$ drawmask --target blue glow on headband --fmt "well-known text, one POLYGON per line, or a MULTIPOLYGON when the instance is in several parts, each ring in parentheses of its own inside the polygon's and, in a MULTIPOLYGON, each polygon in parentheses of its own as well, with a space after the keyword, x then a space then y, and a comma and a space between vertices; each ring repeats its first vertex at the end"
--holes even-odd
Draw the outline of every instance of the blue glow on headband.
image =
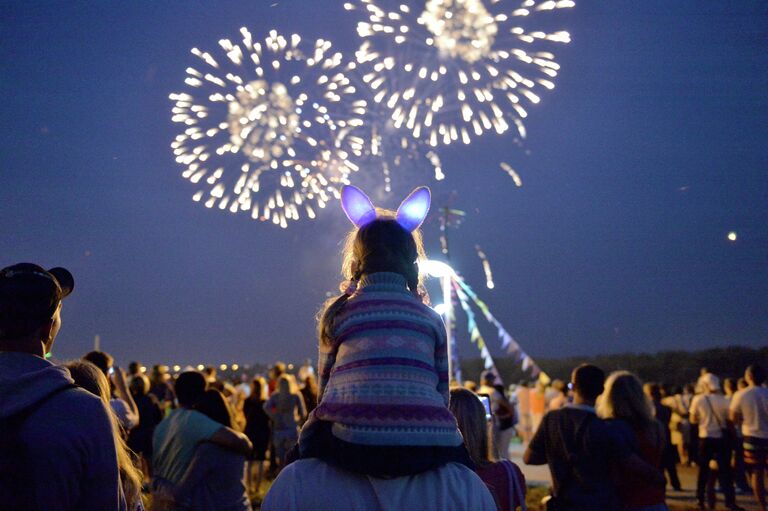
MULTIPOLYGON (((422 186, 414 190, 400 205, 397 211, 396 220, 407 231, 412 232, 420 227, 428 213, 431 201, 431 194, 429 188, 422 186)), ((366 194, 356 186, 346 185, 341 189, 341 197, 342 207, 346 215, 355 226, 361 228, 377 218, 376 209, 366 194)))
POLYGON ((412 192, 401 204, 397 211, 396 219, 400 225, 410 232, 417 230, 426 218, 430 207, 431 199, 431 195, 430 190, 426 187, 419 187, 412 192))

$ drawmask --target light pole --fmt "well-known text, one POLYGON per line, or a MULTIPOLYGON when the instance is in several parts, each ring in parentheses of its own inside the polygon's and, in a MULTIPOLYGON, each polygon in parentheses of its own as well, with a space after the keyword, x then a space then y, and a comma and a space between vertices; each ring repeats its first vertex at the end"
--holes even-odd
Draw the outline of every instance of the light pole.
POLYGON ((453 327, 454 319, 453 294, 452 281, 456 276, 456 272, 451 266, 444 262, 435 260, 427 260, 422 265, 423 269, 431 276, 440 279, 443 302, 441 310, 437 311, 443 315, 446 329, 448 365, 449 378, 462 384, 461 372, 456 355, 454 330, 453 327))

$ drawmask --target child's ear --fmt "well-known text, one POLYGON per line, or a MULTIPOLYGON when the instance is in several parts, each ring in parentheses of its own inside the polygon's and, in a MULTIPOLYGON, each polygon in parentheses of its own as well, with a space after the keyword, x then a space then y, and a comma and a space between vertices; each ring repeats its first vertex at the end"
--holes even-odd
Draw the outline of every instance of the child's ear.
POLYGON ((345 185, 341 191, 341 197, 342 207, 346 215, 353 224, 359 228, 367 224, 376 219, 376 210, 372 203, 365 193, 357 187, 350 185, 345 185))
POLYGON ((397 211, 396 219, 401 226, 410 232, 418 229, 425 219, 429 211, 431 200, 431 194, 428 187, 424 186, 417 188, 402 202, 397 211))

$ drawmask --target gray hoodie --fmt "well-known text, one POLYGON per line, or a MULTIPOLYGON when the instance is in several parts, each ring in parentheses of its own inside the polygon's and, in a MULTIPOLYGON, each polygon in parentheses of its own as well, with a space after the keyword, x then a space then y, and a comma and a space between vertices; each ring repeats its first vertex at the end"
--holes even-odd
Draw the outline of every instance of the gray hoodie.
POLYGON ((120 496, 118 470, 112 429, 107 410, 99 398, 81 389, 60 390, 73 383, 68 371, 34 355, 11 352, 0 352, 0 422, 38 405, 26 418, 19 434, 25 451, 30 456, 25 465, 32 475, 30 483, 34 488, 36 503, 31 509, 43 509, 51 511, 108 511, 124 509, 125 505, 120 496))

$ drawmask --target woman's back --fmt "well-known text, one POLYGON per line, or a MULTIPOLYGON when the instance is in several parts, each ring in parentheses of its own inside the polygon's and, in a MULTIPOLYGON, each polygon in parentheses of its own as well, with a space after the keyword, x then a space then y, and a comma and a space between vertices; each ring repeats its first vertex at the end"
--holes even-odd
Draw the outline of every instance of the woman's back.
POLYGON ((271 396, 264 406, 273 421, 274 429, 277 430, 294 429, 298 426, 300 418, 304 413, 304 409, 302 397, 299 394, 282 391, 278 391, 271 396))
POLYGON ((181 509, 197 511, 250 511, 251 507, 248 499, 244 482, 245 458, 241 455, 225 449, 211 443, 206 442, 200 444, 197 448, 192 462, 190 466, 174 492, 174 496, 181 509))
MULTIPOLYGON (((638 456, 653 467, 660 468, 664 449, 662 425, 657 421, 642 429, 633 427, 626 421, 622 419, 610 420, 610 427, 630 445, 638 456)), ((615 482, 623 504, 628 510, 659 504, 665 502, 665 488, 638 479, 617 467, 615 467, 615 482)))
POLYGON ((246 434, 250 439, 252 435, 256 436, 263 434, 268 436, 269 432, 269 418, 264 409, 264 405, 265 401, 258 396, 252 396, 244 401, 243 408, 243 412, 245 416, 246 423, 245 430, 246 434))
POLYGON ((499 511, 512 511, 516 510, 518 506, 522 506, 525 499, 525 478, 522 472, 517 465, 508 460, 502 460, 480 467, 476 467, 476 472, 489 489, 495 500, 499 511))

